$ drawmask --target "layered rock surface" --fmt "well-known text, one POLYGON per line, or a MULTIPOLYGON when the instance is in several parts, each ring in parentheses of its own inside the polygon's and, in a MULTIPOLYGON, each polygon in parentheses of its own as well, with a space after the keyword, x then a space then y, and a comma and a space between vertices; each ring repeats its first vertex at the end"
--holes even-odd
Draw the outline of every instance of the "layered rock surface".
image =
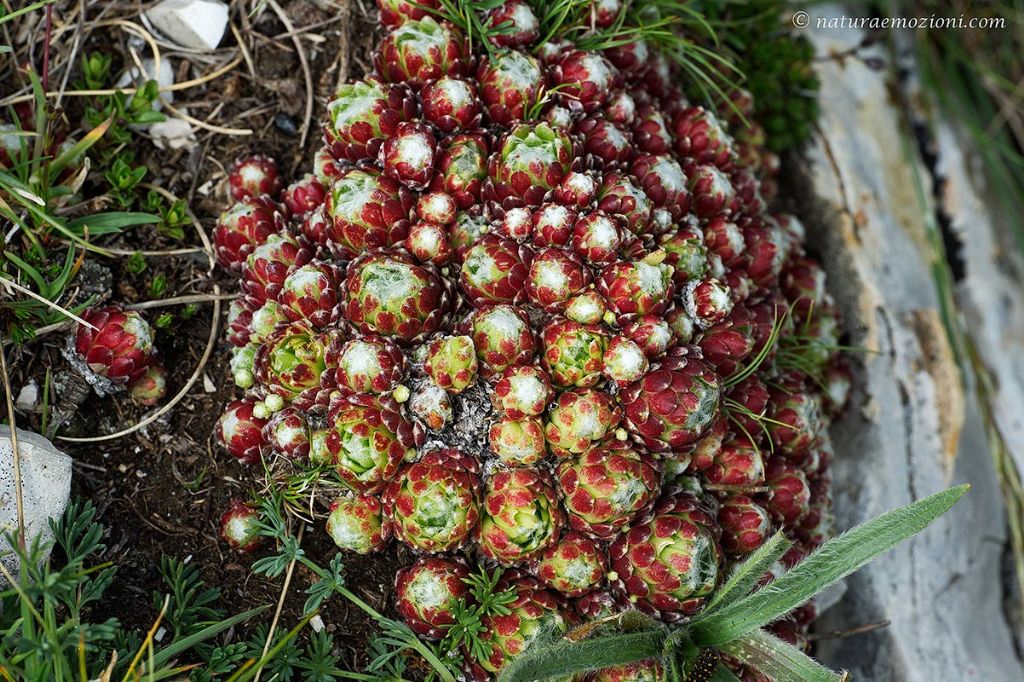
POLYGON ((1024 308, 1018 250, 1004 246, 1005 233, 979 180, 982 176, 954 123, 940 120, 924 121, 895 93, 914 85, 912 57, 898 83, 891 52, 878 48, 859 49, 857 57, 848 56, 864 39, 862 30, 816 28, 815 18, 857 14, 834 6, 817 8, 807 30, 819 57, 821 132, 810 150, 806 194, 810 197, 801 215, 828 269, 832 291, 840 305, 854 346, 861 347, 856 393, 848 414, 834 426, 837 523, 842 530, 955 483, 969 482, 974 487, 955 509, 920 535, 851 577, 845 597, 820 621, 819 631, 845 630, 887 619, 891 624, 867 634, 818 642, 818 656, 831 667, 848 669, 855 679, 925 681, 953 679, 1021 680, 1024 673, 1005 613, 1007 599, 1002 568, 1007 541, 1006 513, 986 438, 986 426, 970 372, 964 384, 940 314, 940 299, 931 271, 942 224, 949 225, 962 242, 963 273, 955 292, 974 344, 997 382, 995 419, 1011 452, 1023 458, 1024 430, 1018 411, 1024 394, 1024 308), (930 141, 938 157, 929 166, 923 160, 918 141, 930 141), (885 69, 872 69, 872 56, 886 60, 885 69))

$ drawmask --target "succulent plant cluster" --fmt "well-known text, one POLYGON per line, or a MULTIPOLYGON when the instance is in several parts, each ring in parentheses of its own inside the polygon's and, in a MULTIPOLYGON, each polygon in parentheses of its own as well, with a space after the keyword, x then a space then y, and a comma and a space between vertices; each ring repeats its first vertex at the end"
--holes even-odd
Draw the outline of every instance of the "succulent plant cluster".
MULTIPOLYGON (((245 396, 229 405, 216 430, 223 447, 245 464, 278 458, 317 466, 350 491, 331 501, 327 529, 340 548, 359 553, 379 551, 393 538, 422 556, 398 576, 396 609, 421 637, 441 638, 466 592, 462 580, 473 563, 506 567, 505 585, 517 593, 509 614, 486 624, 491 656, 467 662, 477 678, 495 674, 538 633, 543 616, 567 625, 631 607, 670 621, 698 614, 733 565, 781 528, 797 543, 784 560, 793 565, 831 534, 829 422, 846 403, 850 380, 838 350, 839 319, 821 267, 805 250, 801 222, 771 209, 777 166, 752 131, 684 98, 668 61, 644 41, 586 52, 559 38, 538 45, 538 17, 526 1, 496 2, 484 25, 501 25, 487 54, 428 8, 437 3, 379 0, 386 31, 371 75, 340 87, 327 108, 322 146, 310 174, 283 188, 275 165, 261 157, 241 161, 229 178, 234 205, 224 212, 215 231, 217 258, 242 281, 228 321, 232 376, 245 396)), ((777 635, 800 639, 815 612, 811 603, 777 624, 777 635)), ((601 679, 655 679, 658 671, 641 666, 603 672, 601 679)), ((587 22, 614 23, 623 3, 601 0, 587 22)), ((229 515, 235 546, 247 547, 245 526, 229 515)), ((736 98, 747 118, 751 99, 736 98)))
POLYGON ((155 330, 140 313, 115 305, 87 309, 81 316, 87 324, 79 324, 73 342, 74 350, 92 373, 105 380, 112 387, 127 388, 132 399, 144 406, 156 405, 166 394, 166 370, 159 361, 157 349, 154 344, 155 330))

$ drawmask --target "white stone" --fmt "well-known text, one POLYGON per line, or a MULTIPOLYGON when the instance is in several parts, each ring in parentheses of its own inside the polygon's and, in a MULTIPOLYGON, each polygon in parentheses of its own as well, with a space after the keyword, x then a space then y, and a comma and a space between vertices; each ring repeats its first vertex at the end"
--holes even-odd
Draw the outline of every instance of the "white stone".
POLYGON ((179 118, 168 118, 164 121, 156 123, 150 125, 148 131, 156 146, 161 149, 173 149, 192 148, 197 143, 197 139, 189 122, 179 118))
POLYGON ((228 20, 228 6, 220 0, 164 0, 144 13, 146 17, 156 30, 175 43, 184 47, 199 50, 213 50, 218 46, 224 34, 228 20))
POLYGON ((16 408, 24 412, 33 412, 38 408, 39 398, 39 389, 37 384, 34 379, 30 379, 19 391, 15 404, 16 408))
MULTIPOLYGON (((53 540, 47 519, 57 519, 62 515, 69 500, 72 469, 72 459, 56 449, 50 441, 35 433, 17 429, 17 435, 19 447, 25 522, 26 545, 37 535, 41 535, 44 544, 53 540)), ((13 451, 9 426, 0 424, 0 531, 6 532, 17 531, 18 519, 15 488, 13 451)), ((11 547, 5 538, 0 537, 0 554, 6 554, 0 561, 13 576, 18 569, 17 557, 8 553, 11 547)), ((0 585, 7 582, 0 575, 0 585)))

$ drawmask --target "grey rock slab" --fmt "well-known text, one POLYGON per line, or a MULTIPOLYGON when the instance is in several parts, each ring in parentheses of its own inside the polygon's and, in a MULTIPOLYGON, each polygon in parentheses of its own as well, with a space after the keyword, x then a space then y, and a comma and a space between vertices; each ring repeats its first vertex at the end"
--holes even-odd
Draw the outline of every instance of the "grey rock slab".
MULTIPOLYGON (((836 514, 841 530, 955 484, 970 482, 973 488, 950 513, 911 540, 850 577, 845 597, 821 618, 820 631, 843 630, 888 619, 892 623, 865 635, 818 642, 818 655, 827 665, 851 671, 853 678, 872 681, 1021 680, 1024 676, 1004 614, 1000 567, 1006 536, 1005 514, 988 450, 979 408, 973 393, 962 388, 953 352, 943 330, 936 290, 929 270, 933 251, 928 232, 934 212, 930 170, 923 165, 892 93, 893 73, 871 70, 861 58, 836 56, 862 43, 860 29, 816 28, 813 20, 807 32, 819 57, 816 64, 821 82, 819 136, 810 150, 805 205, 800 215, 829 272, 830 286, 855 345, 869 350, 857 356, 859 370, 851 409, 833 428, 836 514)), ((858 11, 817 5, 813 17, 854 16, 858 11)), ((993 229, 992 225, 973 224, 971 230, 993 229)), ((975 306, 976 315, 997 313, 975 306)))
MULTIPOLYGON (((69 500, 72 471, 72 459, 56 449, 50 441, 35 433, 17 429, 27 544, 37 535, 41 535, 45 544, 53 540, 48 520, 62 516, 69 500)), ((10 426, 0 424, 0 528, 5 532, 17 530, 18 525, 13 451, 10 426)), ((14 555, 3 556, 2 562, 7 571, 15 576, 18 569, 18 561, 14 555)), ((6 539, 0 538, 0 554, 12 549, 6 539)), ((0 575, 0 584, 7 582, 0 575)))

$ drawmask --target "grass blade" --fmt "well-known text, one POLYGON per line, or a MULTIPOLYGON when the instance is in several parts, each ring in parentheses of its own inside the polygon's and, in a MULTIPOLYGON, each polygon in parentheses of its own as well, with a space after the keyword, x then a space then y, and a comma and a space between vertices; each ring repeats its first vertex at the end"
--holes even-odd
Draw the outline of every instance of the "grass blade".
POLYGON ((830 540, 795 567, 763 589, 711 614, 696 618, 691 626, 693 641, 699 647, 719 647, 739 638, 774 620, 805 602, 830 585, 852 573, 877 556, 889 550, 919 532, 950 509, 969 489, 969 485, 962 485, 936 494, 882 515, 830 540))
POLYGON ((62 169, 83 155, 91 147, 102 138, 114 121, 113 115, 88 132, 82 139, 72 146, 64 151, 49 164, 49 169, 52 178, 56 178, 62 169))
POLYGON ((190 636, 181 639, 159 650, 153 658, 154 665, 160 667, 170 661, 173 657, 188 651, 200 643, 207 640, 236 625, 245 621, 254 616, 267 610, 270 606, 261 606, 230 617, 209 626, 190 636))
POLYGON ((124 228, 146 224, 159 224, 159 217, 153 214, 138 212, 107 212, 80 217, 67 221, 66 228, 84 236, 84 231, 87 227, 90 236, 99 236, 112 233, 120 233, 124 228))
POLYGON ((763 675, 775 682, 843 682, 845 676, 834 672, 815 661, 798 648, 762 630, 758 629, 722 647, 721 651, 737 659, 744 664, 755 669, 763 675))
POLYGON ((57 1, 55 0, 43 0, 14 11, 0 15, 0 25, 1 25, 22 15, 44 7, 57 1))

